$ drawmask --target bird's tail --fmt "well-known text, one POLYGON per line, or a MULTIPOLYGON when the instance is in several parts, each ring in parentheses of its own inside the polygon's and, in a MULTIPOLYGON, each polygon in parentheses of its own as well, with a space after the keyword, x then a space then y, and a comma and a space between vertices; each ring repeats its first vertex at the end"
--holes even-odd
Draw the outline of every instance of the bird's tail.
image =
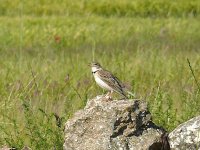
MULTIPOLYGON (((124 93, 126 93, 132 97, 135 97, 135 93, 133 93, 126 88, 123 88, 124 93)), ((128 98, 127 95, 126 98, 128 98)), ((124 94, 125 95, 125 94, 124 94)))
POLYGON ((135 97, 135 93, 129 92, 131 91, 126 91, 128 94, 134 97, 135 97))
POLYGON ((123 93, 119 93, 124 97, 122 98, 128 99, 127 94, 126 96, 125 92, 121 92, 123 93))

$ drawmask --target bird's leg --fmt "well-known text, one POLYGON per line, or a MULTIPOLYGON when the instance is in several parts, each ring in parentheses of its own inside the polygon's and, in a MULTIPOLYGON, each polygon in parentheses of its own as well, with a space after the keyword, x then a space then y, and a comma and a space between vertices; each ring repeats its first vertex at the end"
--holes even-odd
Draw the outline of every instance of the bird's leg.
POLYGON ((109 91, 106 95, 105 97, 107 98, 105 99, 112 100, 111 94, 112 96, 113 91, 109 91))
POLYGON ((110 98, 112 95, 113 91, 110 92, 110 98))
POLYGON ((109 96, 111 91, 107 91, 109 92, 104 96, 107 97, 109 96))

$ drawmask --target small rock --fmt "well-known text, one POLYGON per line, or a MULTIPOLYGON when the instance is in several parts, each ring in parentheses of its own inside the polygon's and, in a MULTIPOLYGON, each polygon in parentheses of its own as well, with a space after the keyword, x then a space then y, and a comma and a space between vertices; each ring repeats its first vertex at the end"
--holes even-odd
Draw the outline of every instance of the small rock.
POLYGON ((1 148, 0 149, 1 150, 16 150, 16 148, 10 148, 6 145, 5 145, 1 148))
POLYGON ((31 150, 31 148, 27 146, 25 146, 21 149, 24 150, 31 150))
POLYGON ((169 134, 170 147, 174 150, 200 150, 200 116, 193 118, 186 122, 180 125, 174 130, 169 134))

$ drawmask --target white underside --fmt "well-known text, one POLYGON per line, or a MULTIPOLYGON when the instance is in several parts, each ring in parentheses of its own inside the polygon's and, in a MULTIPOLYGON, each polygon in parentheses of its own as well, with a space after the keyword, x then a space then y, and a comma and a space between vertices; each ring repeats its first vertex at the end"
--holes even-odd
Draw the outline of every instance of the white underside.
MULTIPOLYGON (((104 89, 109 91, 113 91, 113 89, 109 87, 106 83, 97 76, 97 74, 93 74, 96 82, 100 87, 104 89)), ((97 67, 92 67, 92 72, 95 72, 99 70, 100 69, 95 68, 97 67)))
POLYGON ((113 89, 111 88, 103 81, 98 77, 96 76, 98 75, 94 75, 95 80, 97 84, 101 87, 106 90, 113 91, 113 89))

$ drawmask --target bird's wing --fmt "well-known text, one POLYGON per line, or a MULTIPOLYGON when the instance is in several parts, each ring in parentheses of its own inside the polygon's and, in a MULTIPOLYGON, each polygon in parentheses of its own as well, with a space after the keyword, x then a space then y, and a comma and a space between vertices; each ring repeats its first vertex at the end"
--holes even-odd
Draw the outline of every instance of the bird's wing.
POLYGON ((123 94, 121 95, 125 96, 123 89, 123 88, 122 84, 118 78, 113 75, 113 74, 106 70, 99 70, 98 73, 98 75, 101 79, 102 80, 106 83, 111 87, 114 89, 112 90, 114 90, 120 94, 123 94))

